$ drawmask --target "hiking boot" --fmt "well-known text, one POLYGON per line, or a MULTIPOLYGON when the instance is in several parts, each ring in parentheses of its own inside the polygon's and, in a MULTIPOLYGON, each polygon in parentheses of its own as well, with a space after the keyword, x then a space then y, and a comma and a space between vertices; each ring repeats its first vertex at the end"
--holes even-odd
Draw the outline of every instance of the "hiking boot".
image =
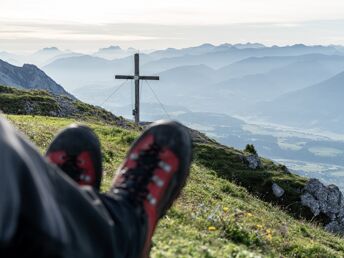
POLYGON ((151 243, 151 239, 158 221, 166 212, 178 196, 185 184, 189 171, 192 155, 192 149, 191 138, 187 129, 183 126, 176 122, 168 121, 162 121, 153 124, 138 138, 129 151, 125 160, 118 170, 111 190, 117 196, 119 196, 133 203, 135 207, 140 207, 139 211, 144 222, 143 229, 145 238, 142 240, 139 257, 148 257, 151 243))
POLYGON ((71 178, 80 185, 88 185, 94 187, 94 189, 99 190, 102 176, 102 169, 100 143, 94 132, 89 127, 78 125, 72 125, 65 129, 58 134, 48 148, 46 156, 50 162, 56 165, 71 178))

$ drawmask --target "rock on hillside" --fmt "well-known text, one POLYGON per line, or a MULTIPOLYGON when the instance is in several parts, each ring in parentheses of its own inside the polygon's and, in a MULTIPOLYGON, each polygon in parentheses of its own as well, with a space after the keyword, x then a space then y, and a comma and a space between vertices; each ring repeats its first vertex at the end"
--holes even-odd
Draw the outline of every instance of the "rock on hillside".
POLYGON ((25 64, 21 67, 15 66, 1 60, 0 61, 0 85, 12 86, 12 87, 28 89, 36 89, 45 90, 57 95, 64 95, 72 98, 76 98, 68 93, 62 86, 58 84, 41 70, 34 65, 29 64, 25 64))
POLYGON ((305 187, 301 196, 301 201, 302 205, 310 208, 315 217, 321 214, 325 217, 327 225, 326 224, 325 229, 331 232, 344 236, 344 204, 343 195, 337 186, 333 185, 326 186, 318 180, 313 178, 309 180, 309 181, 305 187))

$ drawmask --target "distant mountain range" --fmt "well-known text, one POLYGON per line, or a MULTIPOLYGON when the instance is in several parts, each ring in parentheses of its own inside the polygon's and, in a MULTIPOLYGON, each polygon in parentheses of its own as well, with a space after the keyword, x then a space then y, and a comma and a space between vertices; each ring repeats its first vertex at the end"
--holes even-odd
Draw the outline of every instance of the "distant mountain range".
POLYGON ((96 52, 92 55, 98 57, 99 57, 110 60, 127 57, 137 52, 137 50, 133 48, 129 48, 126 50, 125 50, 118 46, 109 46, 111 47, 101 48, 96 52))
MULTIPOLYGON (((270 47, 249 48, 237 47, 229 44, 227 45, 214 46, 205 48, 204 45, 197 47, 178 50, 174 50, 179 55, 161 58, 161 54, 158 61, 156 60, 150 64, 150 68, 156 71, 170 69, 174 67, 186 65, 191 65, 204 64, 215 69, 217 69, 235 62, 251 57, 280 56, 290 56, 310 54, 316 53, 329 55, 342 54, 344 53, 334 47, 297 45, 280 47, 276 46, 270 47), (208 50, 202 52, 199 54, 195 54, 195 49, 204 49, 208 50)), ((150 56, 154 56, 157 52, 153 52, 150 56)), ((166 51, 171 51, 168 48, 166 51)))
POLYGON ((344 110, 344 71, 335 76, 322 82, 288 94, 283 95, 272 101, 257 104, 250 110, 246 113, 254 114, 269 121, 301 127, 314 128, 318 128, 341 133, 344 133, 344 113, 341 111, 344 110))
MULTIPOLYGON (((67 89, 72 90, 79 88, 85 85, 98 83, 108 85, 114 85, 114 75, 121 73, 133 73, 133 57, 128 57, 119 59, 109 60, 89 55, 79 56, 59 59, 42 68, 49 75, 54 78, 57 78, 67 89)), ((142 61, 144 60, 143 54, 141 57, 142 61)))
MULTIPOLYGON (((169 49, 154 52, 150 54, 141 54, 141 73, 148 75, 159 74, 160 82, 148 82, 164 104, 183 106, 193 111, 205 112, 224 113, 231 115, 247 110, 251 106, 263 101, 270 101, 284 94, 301 89, 328 79, 344 70, 344 56, 337 47, 312 46, 298 45, 282 47, 266 47, 260 44, 251 49, 249 44, 239 48, 230 44, 217 46, 205 44, 197 47, 182 49, 169 49), (223 63, 228 63, 218 69, 214 68, 213 62, 215 55, 223 63), (198 64, 181 65, 183 59, 188 60, 194 60, 201 59, 198 64), (244 58, 234 62, 240 56, 244 58), (231 54, 232 58, 225 59, 231 54)), ((98 105, 110 96, 116 87, 124 81, 113 80, 114 74, 133 74, 133 60, 132 56, 124 58, 109 60, 97 57, 84 55, 75 57, 60 59, 44 67, 48 74, 57 79, 82 100, 98 105)), ((131 100, 130 81, 109 102, 115 101, 117 107, 128 105, 131 100)), ((146 101, 155 101, 147 84, 143 81, 143 95, 146 101)), ((245 115, 251 115, 249 110, 245 115)))
POLYGON ((5 51, 1 51, 0 54, 0 59, 6 62, 8 62, 14 65, 22 65, 21 62, 17 61, 20 59, 17 56, 17 55, 9 53, 5 51))
POLYGON ((75 98, 65 90, 62 86, 58 84, 41 70, 34 65, 29 64, 25 64, 21 67, 15 66, 8 63, 4 61, 0 60, 0 85, 9 86, 25 89, 38 89, 45 90, 51 93, 58 95, 64 95, 73 98, 75 98))
MULTIPOLYGON (((142 83, 142 95, 148 103, 154 101, 154 97, 150 91, 149 85, 164 104, 182 106, 192 111, 203 112, 224 113, 228 115, 242 114, 273 122, 278 121, 282 123, 303 126, 320 125, 316 118, 316 113, 309 121, 303 118, 303 110, 307 109, 300 104, 291 107, 294 111, 285 110, 287 115, 277 115, 284 110, 281 98, 286 98, 291 94, 306 94, 301 92, 308 87, 319 84, 344 71, 344 47, 335 45, 325 46, 310 46, 299 44, 288 46, 267 46, 258 43, 228 44, 214 45, 208 43, 197 46, 179 49, 171 48, 140 54, 140 72, 145 75, 160 75, 160 81, 156 82, 142 83)), ((116 87, 125 81, 114 80, 114 74, 133 74, 133 59, 132 54, 136 49, 124 49, 115 45, 102 48, 92 54, 87 55, 68 51, 63 51, 56 48, 46 48, 26 57, 41 64, 45 63, 42 68, 45 72, 82 100, 99 105, 112 94, 116 87)), ((108 101, 114 109, 123 106, 129 105, 131 101, 131 87, 129 82, 119 92, 108 101)), ((5 56, 6 60, 19 58, 8 53, 0 52, 0 56, 5 56)), ((296 95, 291 95, 287 102, 293 103, 292 97, 296 99, 296 95)), ((330 116, 336 125, 339 118, 330 116)), ((327 121, 322 127, 331 124, 327 121)), ((321 113, 317 110, 319 118, 321 113)))
MULTIPOLYGON (((283 94, 304 88, 313 84, 320 82, 329 78, 344 70, 344 56, 333 56, 315 54, 311 55, 297 56, 292 58, 276 57, 272 58, 272 62, 276 65, 273 69, 270 64, 264 66, 264 58, 259 58, 262 65, 258 67, 255 66, 256 63, 244 66, 240 61, 239 66, 240 68, 251 74, 232 78, 221 82, 212 86, 213 91, 224 98, 232 99, 229 105, 224 105, 225 108, 229 108, 237 110, 241 110, 243 107, 242 102, 245 106, 255 102, 271 100, 283 94), (268 72, 256 73, 264 70, 268 72)), ((228 74, 235 74, 239 69, 232 65, 234 72, 227 69, 228 74)), ((267 59, 271 60, 268 56, 267 59)))
MULTIPOLYGON (((219 82, 227 79, 234 78, 238 76, 252 74, 252 69, 247 70, 240 68, 240 64, 234 64, 249 58, 247 62, 249 66, 258 60, 253 58, 271 58, 265 61, 265 65, 256 64, 256 70, 253 74, 264 72, 277 68, 274 64, 281 62, 280 66, 295 62, 297 58, 292 57, 297 56, 310 54, 337 55, 344 54, 336 47, 313 46, 297 45, 281 47, 265 47, 264 45, 247 43, 238 45, 224 44, 217 46, 209 44, 204 44, 200 46, 181 49, 169 49, 156 51, 149 54, 141 54, 141 72, 148 74, 154 74, 158 73, 179 67, 205 65, 211 68, 220 71, 216 74, 219 82), (259 70, 259 67, 266 67, 259 70), (278 57, 281 61, 277 61, 278 57), (276 60, 272 59, 275 56, 276 60)), ((89 84, 100 83, 110 85, 114 84, 113 78, 114 74, 125 73, 133 73, 133 61, 132 56, 117 59, 103 58, 106 53, 115 53, 123 51, 119 47, 114 46, 101 49, 94 55, 82 55, 65 58, 60 58, 43 67, 44 71, 51 76, 58 79, 67 89, 72 90, 89 84)))
MULTIPOLYGON (((86 54, 75 52, 68 50, 61 50, 56 47, 47 47, 39 50, 31 54, 15 54, 4 51, 0 51, 0 59, 1 59, 14 65, 22 65, 25 63, 29 63, 34 64, 39 67, 42 67, 51 63, 59 59, 66 58, 88 55, 108 60, 111 60, 120 58, 124 58, 133 54, 139 51, 133 48, 123 49, 118 46, 108 46, 110 47, 101 48, 97 51, 91 54, 86 54)), ((143 53, 150 52, 152 51, 141 51, 143 53)))
POLYGON ((20 66, 26 63, 34 64, 35 65, 39 67, 41 67, 61 58, 66 58, 70 57, 83 55, 84 54, 77 53, 67 50, 63 51, 55 47, 48 47, 39 50, 31 54, 27 55, 18 54, 14 54, 7 52, 0 52, 0 58, 4 61, 11 63, 9 64, 20 66))

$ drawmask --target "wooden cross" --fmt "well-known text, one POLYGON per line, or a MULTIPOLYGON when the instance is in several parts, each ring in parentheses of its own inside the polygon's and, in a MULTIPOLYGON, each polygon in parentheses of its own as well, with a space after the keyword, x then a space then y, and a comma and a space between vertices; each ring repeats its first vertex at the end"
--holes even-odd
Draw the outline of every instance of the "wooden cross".
POLYGON ((133 114, 135 119, 135 123, 139 125, 140 119, 140 90, 139 86, 140 84, 140 80, 159 80, 159 76, 141 76, 139 72, 139 55, 137 52, 134 56, 135 68, 134 75, 117 75, 116 74, 115 79, 128 79, 135 80, 135 107, 133 111, 133 114))

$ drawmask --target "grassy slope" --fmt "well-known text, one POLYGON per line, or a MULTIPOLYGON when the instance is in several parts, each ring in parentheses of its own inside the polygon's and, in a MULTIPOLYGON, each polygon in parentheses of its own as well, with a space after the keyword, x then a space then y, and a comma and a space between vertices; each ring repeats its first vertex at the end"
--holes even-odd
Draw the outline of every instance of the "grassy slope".
MULTIPOLYGON (((293 193, 304 184, 305 180, 299 177, 283 173, 281 169, 269 161, 264 159, 265 170, 253 171, 248 169, 238 157, 242 154, 236 150, 212 143, 195 145, 195 157, 189 181, 181 197, 164 219, 160 223, 155 236, 152 257, 256 257, 260 256, 275 257, 344 257, 344 241, 340 238, 325 232, 319 227, 304 221, 295 219, 291 214, 295 215, 293 209, 282 210, 271 204, 264 202, 254 195, 261 190, 260 198, 272 200, 268 191, 272 181, 277 182, 287 189, 287 198, 283 201, 291 207, 296 198, 293 193), (246 187, 250 185, 250 194, 246 187)), ((102 188, 106 190, 109 186, 115 170, 124 156, 129 145, 139 133, 135 131, 130 131, 117 127, 93 123, 87 123, 94 129, 101 139, 104 157, 104 164, 105 176, 102 188)), ((44 151, 55 133, 61 128, 73 122, 75 120, 48 117, 16 116, 8 116, 9 119, 44 151)))
POLYGON ((24 90, 0 85, 0 110, 7 114, 26 115, 38 115, 47 116, 66 117, 91 121, 102 121, 107 123, 125 126, 129 128, 135 128, 134 124, 121 117, 117 117, 110 112, 100 107, 97 107, 83 102, 79 100, 72 99, 65 96, 54 95, 44 90, 24 90))

